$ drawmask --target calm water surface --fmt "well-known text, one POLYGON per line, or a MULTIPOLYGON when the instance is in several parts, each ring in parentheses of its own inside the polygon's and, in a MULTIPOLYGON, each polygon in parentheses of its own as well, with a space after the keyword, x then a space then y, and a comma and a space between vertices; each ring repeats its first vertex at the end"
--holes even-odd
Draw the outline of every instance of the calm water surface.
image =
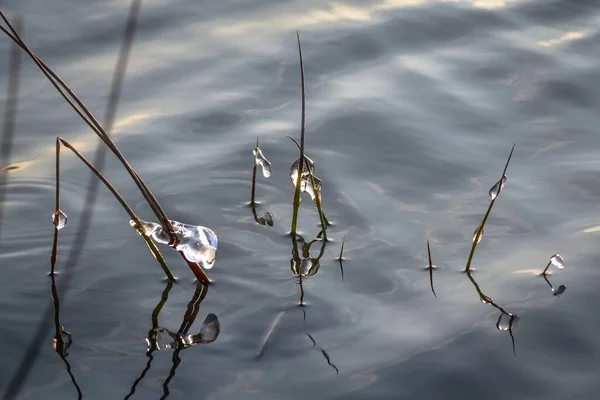
MULTIPOLYGON (((101 189, 87 242, 67 287, 64 270, 87 191, 88 171, 66 152, 62 167, 62 204, 70 223, 61 231, 57 283, 61 301, 60 321, 74 338, 66 359, 85 399, 124 399, 145 370, 132 398, 160 398, 168 387, 170 398, 235 399, 595 399, 600 388, 597 373, 600 367, 599 273, 600 177, 598 114, 600 102, 600 3, 592 0, 505 0, 239 1, 145 0, 114 129, 116 143, 152 189, 172 219, 212 227, 219 236, 220 246, 212 284, 189 333, 196 333, 209 312, 218 316, 222 329, 216 341, 179 351, 162 350, 147 356, 145 339, 152 324, 152 313, 167 288, 160 269, 128 223, 128 217, 106 189, 101 189), (307 84, 307 153, 316 163, 316 175, 322 179, 324 209, 334 223, 316 275, 303 279, 306 308, 297 307, 301 291, 290 269, 290 228, 292 188, 287 173, 298 151, 285 135, 299 136, 300 100, 296 29, 302 38, 307 84), (500 311, 483 304, 463 270, 474 230, 490 202, 486 192, 498 179, 513 142, 517 144, 508 173, 508 183, 495 205, 473 263, 477 283, 497 304, 522 318, 514 332, 516 357, 508 333, 495 329, 500 311), (274 227, 257 226, 248 207, 253 147, 257 136, 274 169, 271 178, 258 180, 259 212, 272 212, 274 227), (563 254, 567 267, 550 275, 551 284, 568 288, 557 298, 538 274, 555 252, 563 254), (437 298, 432 297, 427 270, 426 239, 431 241, 437 298), (273 321, 277 326, 260 359, 255 358, 273 321), (344 281, 336 259, 345 236, 344 281)), ((13 155, 0 164, 18 163, 7 175, 0 247, 0 319, 1 325, 0 390, 21 381, 18 399, 66 399, 78 396, 64 362, 52 348, 54 329, 48 276, 54 202, 54 138, 60 134, 91 158, 98 139, 63 102, 30 60, 24 58, 13 155), (32 347, 36 356, 26 359, 27 376, 16 372, 32 347), (49 318, 38 343, 32 343, 42 319, 49 318)), ((9 17, 23 16, 25 38, 34 51, 65 78, 97 116, 102 116, 129 6, 127 1, 5 0, 0 3, 9 17)), ((178 277, 158 318, 158 326, 177 332, 195 290, 193 275, 175 253, 164 251, 178 277)), ((110 155, 104 172, 144 220, 154 218, 118 161, 110 155)), ((308 241, 319 231, 317 214, 306 196, 300 213, 300 230, 308 241)), ((4 35, 0 40, 0 90, 6 94, 10 43, 4 35)), ((314 243, 310 253, 317 258, 322 243, 314 243)))

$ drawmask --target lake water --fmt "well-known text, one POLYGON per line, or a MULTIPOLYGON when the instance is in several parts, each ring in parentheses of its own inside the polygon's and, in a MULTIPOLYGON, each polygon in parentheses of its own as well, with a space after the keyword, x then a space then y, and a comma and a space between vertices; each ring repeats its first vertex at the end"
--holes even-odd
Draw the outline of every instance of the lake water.
MULTIPOLYGON (((134 398, 263 399, 595 399, 600 388, 600 331, 598 281, 600 218, 600 138, 597 131, 600 100, 600 3, 593 0, 339 0, 236 1, 146 0, 143 5, 116 118, 114 140, 174 220, 211 227, 219 237, 218 261, 208 273, 213 280, 188 333, 197 333, 208 313, 218 316, 221 331, 215 341, 176 351, 168 349, 147 353, 145 340, 153 326, 152 311, 162 303, 156 324, 177 333, 196 290, 193 274, 176 253, 161 247, 179 281, 170 288, 161 270, 109 191, 101 187, 87 238, 76 265, 67 266, 85 200, 90 172, 67 151, 61 159, 61 206, 70 221, 60 233, 56 285, 60 300, 60 322, 73 338, 64 360, 52 349, 55 328, 49 269, 54 203, 54 142, 60 134, 91 159, 98 139, 59 96, 29 58, 23 57, 14 143, 5 178, 0 247, 0 317, 3 352, 0 358, 0 389, 7 399, 67 399, 79 396, 69 371, 86 399, 134 398), (306 153, 315 161, 315 173, 323 182, 323 207, 332 223, 317 274, 302 279, 306 306, 298 307, 301 291, 290 266, 292 243, 289 236, 293 190, 287 173, 298 152, 286 135, 299 138, 301 102, 296 29, 302 41, 307 91, 306 153), (501 311, 482 303, 473 283, 464 272, 474 231, 489 205, 488 190, 499 178, 513 143, 517 143, 507 172, 508 180, 492 211, 473 261, 475 283, 502 308, 521 317, 512 332, 495 328, 501 311), (263 153, 274 164, 271 178, 257 177, 258 214, 272 213, 274 227, 256 225, 249 206, 253 149, 258 135, 263 153), (539 274, 554 253, 564 256, 566 268, 547 277, 553 286, 567 285, 567 292, 557 297, 539 274), (436 297, 431 293, 426 241, 431 242, 436 297), (345 236, 343 279, 337 257, 345 236)), ((68 82, 101 121, 130 6, 127 1, 3 0, 0 5, 9 18, 23 17, 23 36, 30 47, 68 82)), ((142 219, 156 220, 118 160, 110 153, 103 171, 142 219)), ((300 210, 299 230, 308 242, 319 232, 318 215, 306 194, 300 210)), ((4 34, 0 40, 0 88, 4 118, 11 43, 4 34)), ((311 257, 318 258, 322 242, 311 245, 311 257)))

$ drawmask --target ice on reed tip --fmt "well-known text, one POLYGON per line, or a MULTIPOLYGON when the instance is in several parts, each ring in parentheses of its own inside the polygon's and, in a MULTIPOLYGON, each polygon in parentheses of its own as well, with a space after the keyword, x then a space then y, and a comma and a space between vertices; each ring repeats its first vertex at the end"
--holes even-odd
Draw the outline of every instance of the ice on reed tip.
POLYGON ((260 148, 257 146, 253 151, 255 163, 256 166, 261 166, 262 170, 263 176, 267 178, 270 177, 271 173, 271 164, 268 160, 263 154, 260 148))
MULTIPOLYGON (((178 251, 182 251, 186 259, 191 262, 199 263, 203 268, 208 269, 212 268, 215 262, 218 243, 217 235, 211 229, 201 226, 190 225, 175 221, 171 221, 175 231, 172 233, 177 237, 178 241, 175 245, 174 249, 178 251)), ((141 234, 150 237, 158 243, 166 244, 170 244, 170 237, 168 233, 164 231, 161 225, 156 223, 139 220, 141 224, 141 234)), ((136 224, 134 220, 130 220, 130 225, 136 229, 136 224)))
MULTIPOLYGON (((300 188, 301 192, 306 192, 310 195, 312 200, 315 201, 317 193, 320 193, 322 186, 322 181, 314 175, 314 163, 309 157, 305 156, 305 163, 303 163, 303 170, 300 184, 300 188), (317 190, 316 194, 313 188, 310 175, 313 174, 314 183, 317 190)), ((298 175, 299 166, 300 158, 298 158, 292 165, 290 169, 290 179, 293 185, 296 186, 298 175)))
POLYGON ((66 224, 67 222, 67 216, 63 211, 59 209, 52 214, 51 219, 57 230, 61 230, 66 224))
POLYGON ((494 186, 490 189, 489 194, 492 200, 495 200, 496 198, 500 193, 504 187, 508 178, 505 174, 494 186))
POLYGON ((564 264, 564 260, 561 255, 557 253, 551 257, 550 261, 554 266, 560 270, 564 269, 565 265, 564 264))

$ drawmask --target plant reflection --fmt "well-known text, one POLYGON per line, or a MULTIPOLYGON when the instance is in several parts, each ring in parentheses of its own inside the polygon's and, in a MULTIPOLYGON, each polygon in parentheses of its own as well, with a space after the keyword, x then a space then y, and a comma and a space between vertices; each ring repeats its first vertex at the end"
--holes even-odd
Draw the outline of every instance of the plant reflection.
POLYGON ((339 375, 339 370, 336 365, 332 363, 329 354, 322 348, 317 346, 315 339, 308 333, 306 333, 306 334, 312 342, 314 347, 316 347, 320 350, 327 362, 329 366, 330 366, 335 370, 337 375, 339 375))
POLYGON ((252 205, 251 207, 254 219, 256 223, 260 225, 264 225, 273 226, 273 219, 272 215, 268 212, 265 212, 264 216, 260 217, 258 215, 256 209, 257 205, 252 205))
POLYGON ((566 291, 566 287, 565 285, 561 285, 557 288, 555 288, 549 280, 546 273, 541 275, 542 276, 551 289, 553 296, 559 296, 565 292, 566 291))
POLYGON ((220 324, 218 318, 215 314, 209 313, 202 324, 201 328, 197 334, 188 334, 189 331, 195 321, 202 302, 205 298, 208 292, 208 285, 198 281, 196 289, 189 303, 181 325, 176 333, 164 328, 159 327, 158 322, 158 317, 162 309, 168 298, 169 292, 174 284, 169 281, 163 293, 160 301, 152 312, 152 326, 146 339, 147 349, 146 355, 148 359, 146 366, 139 377, 133 384, 130 392, 124 399, 128 399, 134 394, 138 385, 150 369, 154 351, 161 350, 173 349, 172 365, 169 374, 163 383, 163 395, 161 399, 167 398, 170 392, 168 386, 175 375, 177 368, 181 362, 179 354, 182 350, 200 344, 208 344, 214 342, 217 338, 220 332, 220 324))
POLYGON ((55 282, 55 275, 51 274, 51 290, 54 308, 54 313, 55 335, 53 339, 53 348, 63 361, 65 363, 66 369, 78 394, 78 399, 82 399, 82 393, 80 388, 71 369, 71 366, 67 359, 68 353, 67 351, 72 342, 71 334, 68 332, 60 322, 60 307, 58 293, 55 282))
POLYGON ((507 311, 495 303, 494 300, 483 292, 474 278, 470 269, 465 273, 475 288, 476 291, 480 298, 481 302, 497 309, 501 312, 496 324, 496 328, 501 331, 508 331, 511 338, 513 352, 516 357, 515 339, 513 334, 513 330, 518 324, 520 317, 507 311))
POLYGON ((324 240, 314 239, 307 243, 303 236, 297 234, 292 236, 292 257, 290 261, 290 267, 293 274, 299 278, 298 283, 300 287, 300 298, 299 305, 301 306, 305 305, 304 298, 303 277, 307 277, 315 275, 318 271, 320 267, 320 260, 324 253, 327 242, 324 240), (321 246, 319 254, 316 258, 312 258, 310 253, 311 247, 315 242, 320 242, 321 246))

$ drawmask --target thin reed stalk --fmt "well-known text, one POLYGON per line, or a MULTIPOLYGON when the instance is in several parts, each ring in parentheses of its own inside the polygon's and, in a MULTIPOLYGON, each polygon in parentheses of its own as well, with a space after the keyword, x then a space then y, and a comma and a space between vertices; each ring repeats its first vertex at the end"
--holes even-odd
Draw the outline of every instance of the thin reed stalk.
MULTIPOLYGON (((477 233, 473 239, 473 243, 468 259, 465 269, 465 272, 470 271, 471 267, 472 260, 477 246, 480 239, 483 234, 483 229, 498 196, 492 199, 485 214, 476 231, 477 233)), ((502 179, 505 175, 513 153, 515 147, 514 143, 510 153, 504 168, 501 178, 502 179)))
POLYGON ((298 173, 293 200, 293 210, 290 234, 295 237, 297 230, 297 223, 300 204, 300 194, 301 196, 300 188, 304 165, 304 148, 306 107, 305 102, 305 81, 301 45, 298 31, 296 31, 300 64, 301 86, 301 99, 302 103, 301 118, 301 131, 300 154, 300 159, 298 169, 298 173))
MULTIPOLYGON (((256 177, 257 175, 257 163, 256 165, 257 154, 254 155, 253 164, 252 182, 251 191, 251 200, 249 205, 252 207, 256 207, 258 204, 255 200, 256 177)), ((256 147, 257 149, 259 146, 259 140, 257 136, 256 147)))

